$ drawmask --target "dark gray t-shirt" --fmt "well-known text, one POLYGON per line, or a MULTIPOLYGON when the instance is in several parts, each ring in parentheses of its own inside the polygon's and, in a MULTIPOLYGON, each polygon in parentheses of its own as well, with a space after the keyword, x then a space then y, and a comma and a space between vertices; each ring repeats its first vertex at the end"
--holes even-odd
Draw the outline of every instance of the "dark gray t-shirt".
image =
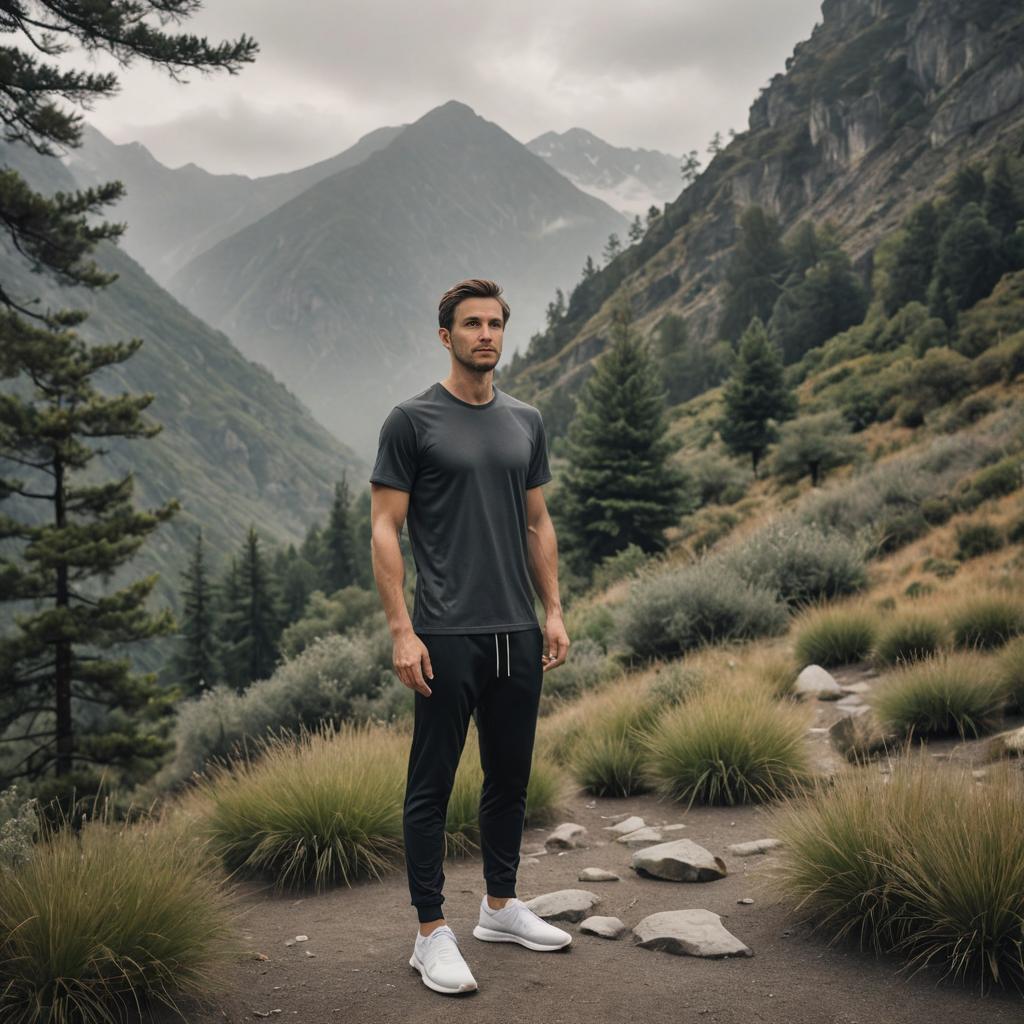
POLYGON ((538 626, 529 580, 525 491, 551 480, 542 415, 536 408, 495 388, 492 400, 479 406, 462 401, 437 382, 419 394, 394 406, 380 430, 378 454, 369 481, 410 492, 407 522, 417 575, 412 625, 416 633, 480 633, 522 630, 538 626))

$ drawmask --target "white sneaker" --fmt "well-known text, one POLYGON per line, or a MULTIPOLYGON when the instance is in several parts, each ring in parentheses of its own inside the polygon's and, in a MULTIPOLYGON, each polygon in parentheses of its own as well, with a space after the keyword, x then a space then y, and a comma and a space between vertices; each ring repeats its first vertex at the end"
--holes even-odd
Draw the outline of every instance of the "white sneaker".
POLYGON ((427 937, 418 932, 409 965, 420 972, 424 984, 436 991, 449 994, 474 991, 478 986, 459 950, 457 938, 449 925, 437 926, 427 937))
POLYGON ((479 924, 473 929, 473 936, 485 941, 516 942, 532 950, 553 951, 569 945, 573 939, 571 934, 545 921, 526 906, 522 901, 515 897, 510 898, 500 910, 491 910, 485 894, 481 904, 479 924))

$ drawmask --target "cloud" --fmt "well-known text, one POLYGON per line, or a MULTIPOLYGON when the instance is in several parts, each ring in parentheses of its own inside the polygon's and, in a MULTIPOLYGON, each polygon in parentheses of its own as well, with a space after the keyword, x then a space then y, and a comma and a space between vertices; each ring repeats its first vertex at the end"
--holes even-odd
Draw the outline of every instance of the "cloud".
MULTIPOLYGON (((188 85, 173 83, 166 73, 137 60, 126 70, 104 57, 95 65, 118 72, 122 85, 119 96, 98 102, 88 118, 115 141, 142 140, 160 160, 176 165, 191 160, 211 170, 263 174, 297 167, 339 152, 376 126, 408 123, 445 100, 459 99, 524 142, 545 131, 581 125, 614 144, 660 149, 678 154, 694 148, 702 152, 714 131, 743 130, 751 100, 818 20, 819 0, 630 0, 518 0, 514 19, 506 6, 458 0, 433 0, 428 4, 390 0, 308 0, 299 6, 274 0, 221 0, 206 6, 177 29, 219 41, 245 33, 258 39, 261 53, 236 75, 187 73, 188 85)), ((82 55, 70 54, 62 63, 82 67, 82 55)))

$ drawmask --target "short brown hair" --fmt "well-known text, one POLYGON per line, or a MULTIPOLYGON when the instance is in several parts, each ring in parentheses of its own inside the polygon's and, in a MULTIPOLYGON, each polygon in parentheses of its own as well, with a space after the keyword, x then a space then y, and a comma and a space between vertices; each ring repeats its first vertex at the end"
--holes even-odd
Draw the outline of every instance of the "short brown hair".
POLYGON ((447 290, 439 302, 438 315, 439 327, 451 330, 455 309, 460 302, 468 298, 497 298, 503 313, 503 327, 510 319, 510 307, 502 296, 502 289, 496 282, 485 279, 466 279, 447 290))

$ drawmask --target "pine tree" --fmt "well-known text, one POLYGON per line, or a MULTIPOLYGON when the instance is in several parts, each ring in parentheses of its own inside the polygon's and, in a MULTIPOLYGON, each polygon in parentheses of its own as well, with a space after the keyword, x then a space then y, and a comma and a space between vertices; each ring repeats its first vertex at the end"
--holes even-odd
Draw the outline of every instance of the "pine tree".
POLYGON ((648 230, 659 217, 662 213, 656 205, 650 205, 646 214, 646 226, 648 230))
POLYGON ((347 473, 343 473, 342 480, 336 484, 334 498, 328 523, 323 535, 326 558, 323 570, 322 587, 328 595, 355 582, 356 569, 347 473))
POLYGON ((224 588, 225 597, 221 619, 221 670, 224 678, 238 690, 244 689, 253 681, 269 677, 275 667, 282 624, 276 585, 263 558, 255 528, 251 524, 239 557, 232 560, 224 588))
POLYGON ((742 335, 753 317, 757 317, 766 323, 769 319, 788 273, 788 258, 781 241, 781 231, 777 220, 756 204, 744 209, 740 219, 738 238, 727 268, 721 319, 717 336, 733 342, 742 335))
MULTIPOLYGON (((135 781, 165 749, 166 707, 155 687, 156 673, 132 675, 128 658, 103 658, 110 647, 173 631, 174 622, 168 611, 152 616, 142 607, 157 578, 150 576, 113 593, 101 594, 89 582, 98 575, 107 584, 112 574, 177 507, 173 501, 147 514, 131 508, 132 475, 104 484, 80 485, 74 476, 105 448, 90 449, 84 437, 150 437, 161 428, 144 426, 140 415, 154 395, 101 398, 90 376, 130 357, 142 342, 86 346, 71 330, 86 318, 80 310, 37 308, 37 301, 0 284, 0 377, 14 381, 13 394, 0 397, 0 458, 33 477, 0 481, 0 497, 50 503, 53 512, 27 522, 0 515, 0 537, 9 553, 23 540, 25 549, 0 561, 0 600, 34 603, 32 611, 18 617, 15 632, 0 639, 0 736, 15 748, 14 778, 31 777, 37 796, 48 787, 58 796, 74 787, 87 796, 103 766, 119 767, 123 782, 135 781)), ((6 142, 20 142, 44 157, 81 144, 81 116, 63 107, 63 100, 85 106, 118 90, 117 75, 84 73, 40 60, 65 53, 76 43, 89 52, 108 51, 125 67, 138 56, 175 74, 187 68, 233 71, 256 55, 256 43, 247 37, 215 46, 192 34, 168 35, 158 26, 189 16, 197 5, 177 0, 97 0, 88 4, 38 0, 31 4, 4 4, 4 29, 24 45, 0 46, 0 114, 6 142)), ((120 181, 47 197, 31 189, 14 169, 0 169, 0 219, 14 251, 62 285, 105 286, 116 279, 87 258, 100 240, 117 240, 126 226, 98 221, 99 209, 124 195, 120 181)))
POLYGON ((644 225, 639 215, 635 215, 633 220, 630 225, 628 233, 629 240, 631 244, 637 243, 644 237, 645 231, 644 225))
POLYGON ((4 743, 27 744, 16 749, 21 758, 9 777, 39 779, 52 767, 58 779, 90 789, 96 780, 91 766, 117 765, 130 779, 167 749, 158 721, 166 714, 154 673, 133 675, 128 658, 104 659, 96 651, 174 631, 176 625, 169 609, 153 615, 143 606, 158 577, 155 573, 111 593, 101 594, 88 582, 98 576, 107 582, 116 568, 130 559, 151 532, 181 507, 174 498, 150 513, 132 508, 133 475, 90 486, 78 480, 91 461, 107 450, 89 445, 86 438, 150 438, 163 428, 143 421, 141 414, 155 396, 151 393, 104 398, 90 379, 103 368, 123 362, 142 345, 140 338, 126 343, 87 345, 71 331, 36 327, 6 311, 0 314, 0 378, 28 377, 32 388, 0 395, 0 457, 23 470, 26 478, 0 477, 0 500, 16 495, 49 509, 28 523, 0 514, 0 541, 25 542, 18 559, 0 559, 0 596, 4 601, 52 602, 51 606, 18 616, 15 633, 0 638, 0 732, 4 743), (85 733, 76 729, 75 715, 83 705, 108 711, 106 720, 85 733))
POLYGON ((740 341, 738 357, 733 373, 723 389, 724 411, 718 422, 718 430, 723 441, 734 455, 751 455, 753 472, 757 476, 758 464, 767 448, 778 436, 777 424, 794 416, 796 411, 796 398, 785 384, 781 354, 770 338, 760 318, 754 318, 740 341))
POLYGON ((958 311, 966 309, 989 294, 1003 272, 1003 265, 998 234, 987 222, 978 203, 970 202, 962 208, 940 239, 934 272, 928 295, 930 311, 951 326, 955 324, 958 311))
POLYGON ((214 627, 214 605, 215 597, 212 584, 208 579, 201 526, 197 529, 195 546, 189 563, 182 575, 182 612, 180 649, 174 661, 175 675, 188 696, 195 696, 211 686, 218 678, 217 657, 214 627))
POLYGON ((612 262, 621 251, 621 242, 617 234, 613 232, 609 236, 603 251, 603 257, 606 264, 612 262))
POLYGON ((613 312, 612 341, 581 389, 567 439, 568 464, 554 509, 561 526, 560 537, 572 568, 586 578, 600 561, 634 543, 648 553, 666 548, 665 529, 678 522, 686 503, 684 476, 669 460, 671 450, 664 413, 664 392, 658 387, 656 370, 645 342, 635 336, 628 304, 622 299, 613 312))
POLYGON ((907 217, 902 230, 892 246, 891 257, 887 260, 885 285, 881 295, 884 313, 890 317, 898 310, 911 301, 925 302, 936 258, 939 234, 939 219, 935 206, 929 201, 915 207, 907 217))
POLYGON ((699 174, 701 163, 696 150, 691 150, 683 159, 680 168, 684 189, 689 187, 695 181, 699 174))
POLYGON ((594 276, 597 272, 597 268, 595 264, 592 256, 588 254, 581 272, 582 276, 584 280, 594 276))

